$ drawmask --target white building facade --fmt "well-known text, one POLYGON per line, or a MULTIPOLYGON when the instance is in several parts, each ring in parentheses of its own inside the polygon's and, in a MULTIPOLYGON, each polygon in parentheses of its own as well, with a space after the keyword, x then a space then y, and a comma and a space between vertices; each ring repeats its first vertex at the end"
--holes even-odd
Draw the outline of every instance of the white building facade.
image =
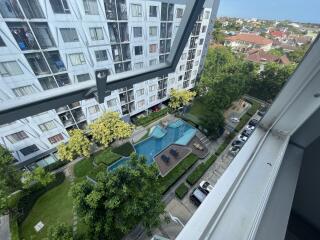
MULTIPOLYGON (((182 17, 185 6, 185 0, 152 1, 136 0, 0 0, 0 103, 10 99, 20 98, 40 92, 52 89, 94 79, 96 70, 108 69, 110 74, 139 69, 164 62, 169 52, 182 17)), ((103 104, 98 104, 95 99, 85 100, 22 119, 0 126, 0 144, 11 151, 19 165, 29 165, 35 161, 39 165, 44 166, 57 160, 53 153, 57 145, 68 140, 68 130, 76 128, 84 129, 87 124, 95 120, 105 111, 117 111, 123 116, 133 116, 159 104, 168 99, 170 89, 190 89, 194 87, 197 77, 202 69, 212 29, 214 14, 210 5, 211 1, 207 1, 202 13, 199 17, 175 72, 161 77, 113 91, 105 100, 103 104)))

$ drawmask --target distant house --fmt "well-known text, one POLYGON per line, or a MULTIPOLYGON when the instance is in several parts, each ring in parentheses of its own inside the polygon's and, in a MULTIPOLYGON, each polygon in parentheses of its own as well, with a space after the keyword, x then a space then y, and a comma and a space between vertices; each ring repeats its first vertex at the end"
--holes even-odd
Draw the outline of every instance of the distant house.
POLYGON ((274 31, 270 31, 269 34, 275 39, 281 40, 285 40, 287 37, 287 33, 286 33, 282 31, 276 30, 272 30, 274 31))
POLYGON ((273 62, 280 64, 284 64, 285 65, 290 63, 289 59, 284 55, 280 57, 273 55, 264 51, 265 50, 257 49, 253 49, 247 53, 246 60, 260 64, 263 64, 273 62))
POLYGON ((258 35, 252 34, 239 34, 237 35, 226 38, 225 44, 226 46, 230 46, 233 50, 244 52, 251 49, 261 49, 266 51, 270 51, 273 41, 271 40, 258 35))

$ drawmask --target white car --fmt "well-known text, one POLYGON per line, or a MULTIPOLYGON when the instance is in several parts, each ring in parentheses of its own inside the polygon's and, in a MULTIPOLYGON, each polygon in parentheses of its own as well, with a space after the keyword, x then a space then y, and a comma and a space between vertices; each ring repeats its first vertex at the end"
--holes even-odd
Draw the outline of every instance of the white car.
POLYGON ((233 118, 230 118, 230 121, 234 123, 239 123, 240 121, 240 119, 235 117, 231 117, 233 118))
POLYGON ((245 129, 248 130, 253 131, 255 128, 255 126, 249 125, 247 125, 245 129))
POLYGON ((238 155, 236 154, 240 151, 240 147, 236 146, 234 146, 230 148, 229 151, 233 156, 238 155))
POLYGON ((213 190, 213 186, 211 185, 210 184, 210 183, 206 181, 203 181, 198 185, 207 192, 209 193, 210 192, 213 190))
POLYGON ((239 134, 238 139, 244 142, 248 141, 246 140, 249 138, 243 135, 240 135, 239 134))

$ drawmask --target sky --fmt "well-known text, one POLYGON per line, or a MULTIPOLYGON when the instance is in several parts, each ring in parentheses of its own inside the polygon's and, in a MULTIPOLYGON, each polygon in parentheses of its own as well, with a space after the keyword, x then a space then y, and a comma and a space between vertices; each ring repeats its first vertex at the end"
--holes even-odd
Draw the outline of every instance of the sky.
POLYGON ((218 16, 238 17, 245 18, 273 19, 276 20, 290 20, 294 21, 303 22, 320 23, 320 16, 319 12, 320 6, 320 0, 220 0, 220 6, 218 12, 218 16))

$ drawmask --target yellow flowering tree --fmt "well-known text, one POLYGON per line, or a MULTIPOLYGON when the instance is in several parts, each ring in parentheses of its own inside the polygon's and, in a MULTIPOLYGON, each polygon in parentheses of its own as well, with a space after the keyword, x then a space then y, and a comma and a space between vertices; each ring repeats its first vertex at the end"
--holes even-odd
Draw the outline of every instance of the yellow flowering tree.
POLYGON ((82 130, 78 129, 74 129, 69 132, 70 137, 68 143, 63 143, 58 146, 58 155, 59 159, 73 161, 76 157, 80 156, 89 157, 90 155, 90 149, 92 144, 89 140, 84 134, 82 130))
POLYGON ((121 139, 125 138, 130 137, 133 131, 133 125, 131 125, 125 122, 120 118, 119 113, 115 112, 107 112, 102 115, 102 116, 92 123, 89 126, 90 131, 92 136, 94 140, 102 144, 107 147, 113 140, 121 139))
POLYGON ((170 93, 170 98, 169 107, 173 109, 176 109, 187 104, 189 102, 194 98, 196 94, 195 92, 183 89, 182 90, 172 89, 170 93))

